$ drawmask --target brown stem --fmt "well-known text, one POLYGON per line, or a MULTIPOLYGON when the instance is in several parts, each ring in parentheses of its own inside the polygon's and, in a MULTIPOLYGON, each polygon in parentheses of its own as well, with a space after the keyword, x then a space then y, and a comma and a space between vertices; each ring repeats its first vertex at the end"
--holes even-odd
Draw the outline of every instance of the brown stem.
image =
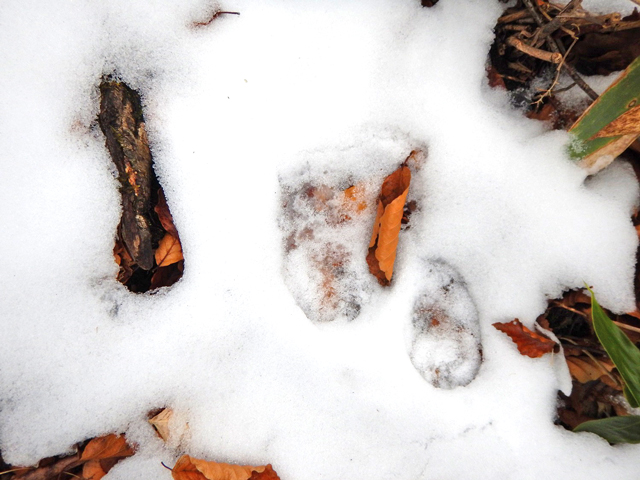
POLYGON ((513 36, 507 38, 506 43, 511 46, 524 53, 528 55, 539 59, 548 62, 558 64, 562 61, 562 56, 559 52, 554 52, 554 53, 539 49, 527 45, 517 38, 513 36))
MULTIPOLYGON (((598 94, 589 86, 584 81, 575 70, 575 69, 565 62, 563 62, 562 66, 567 72, 567 73, 575 82, 592 100, 596 100, 598 98, 598 94)), ((522 0, 527 9, 541 28, 545 25, 545 20, 535 8, 531 0, 522 0)), ((547 44, 554 53, 560 53, 560 49, 557 42, 551 37, 546 37, 547 44)))

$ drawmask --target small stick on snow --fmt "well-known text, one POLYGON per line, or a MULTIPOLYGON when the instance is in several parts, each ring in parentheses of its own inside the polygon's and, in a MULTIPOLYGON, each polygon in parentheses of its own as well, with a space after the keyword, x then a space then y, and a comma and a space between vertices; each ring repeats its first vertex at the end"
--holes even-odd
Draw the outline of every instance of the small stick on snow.
POLYGON ((559 52, 554 52, 554 53, 539 49, 527 45, 520 40, 512 36, 512 37, 507 38, 506 43, 511 46, 524 53, 528 55, 539 59, 548 62, 558 64, 562 61, 562 56, 559 52))

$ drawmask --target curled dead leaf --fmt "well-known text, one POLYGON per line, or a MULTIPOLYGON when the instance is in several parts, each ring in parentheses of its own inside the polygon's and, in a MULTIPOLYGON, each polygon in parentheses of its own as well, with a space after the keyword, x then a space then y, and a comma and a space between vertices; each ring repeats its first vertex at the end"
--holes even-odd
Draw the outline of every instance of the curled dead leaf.
POLYGON ((128 445, 125 436, 121 435, 110 434, 105 436, 92 439, 86 446, 82 454, 81 459, 83 461, 98 460, 112 458, 122 458, 132 456, 135 452, 134 448, 128 445))
POLYGON ((533 358, 538 358, 545 354, 553 351, 557 344, 552 340, 532 331, 522 324, 517 318, 512 321, 507 323, 498 322, 493 324, 495 328, 507 334, 517 346, 520 353, 533 358))
POLYGON ((82 478, 85 480, 99 480, 104 477, 107 473, 102 467, 100 460, 91 460, 83 465, 82 474, 82 478))
POLYGON ((411 179, 411 173, 408 167, 403 165, 387 177, 383 183, 377 204, 377 212, 367 257, 367 261, 370 271, 382 286, 389 286, 392 276, 404 208, 411 179))
POLYGON ((147 421, 153 426, 159 437, 163 439, 166 442, 168 439, 170 434, 169 425, 170 420, 173 415, 173 411, 171 409, 165 408, 157 414, 147 421))
POLYGON ((157 249, 155 252, 155 257, 158 268, 170 265, 184 259, 181 246, 179 239, 173 236, 168 232, 161 240, 157 249))
POLYGON ((272 469, 271 465, 259 466, 243 466, 232 464, 213 462, 194 458, 187 455, 184 455, 178 459, 172 471, 172 477, 176 480, 257 480, 279 480, 279 478, 272 469), (260 476, 263 472, 267 472, 267 476, 260 476), (271 471, 274 476, 269 476, 271 471))

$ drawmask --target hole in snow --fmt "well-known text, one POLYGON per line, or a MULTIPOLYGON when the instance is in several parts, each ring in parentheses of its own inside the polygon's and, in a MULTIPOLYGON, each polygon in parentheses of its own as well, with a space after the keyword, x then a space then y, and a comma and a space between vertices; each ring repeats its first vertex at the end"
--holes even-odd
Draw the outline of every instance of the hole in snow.
POLYGON ((184 265, 180 240, 162 189, 153 168, 153 162, 146 133, 140 95, 123 83, 107 78, 100 84, 101 100, 98 122, 106 139, 106 144, 112 159, 117 168, 121 194, 122 214, 118 228, 114 250, 115 261, 120 265, 118 280, 133 292, 140 293, 172 285, 182 277, 184 265))

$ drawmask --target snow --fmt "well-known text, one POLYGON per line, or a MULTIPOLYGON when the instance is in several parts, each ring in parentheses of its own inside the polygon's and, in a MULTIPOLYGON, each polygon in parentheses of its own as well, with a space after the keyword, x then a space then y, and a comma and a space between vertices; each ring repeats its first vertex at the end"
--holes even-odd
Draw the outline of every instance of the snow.
MULTIPOLYGON (((170 465, 181 454, 244 464, 272 463, 282 479, 387 478, 391 479, 600 478, 635 479, 640 465, 638 446, 612 446, 590 434, 575 434, 553 425, 557 389, 567 389, 568 371, 561 357, 526 358, 491 323, 519 318, 527 327, 565 289, 592 285, 602 305, 620 312, 634 308, 633 277, 637 236, 629 218, 639 196, 631 168, 620 161, 591 180, 565 156, 566 133, 552 132, 509 107, 505 93, 490 90, 483 76, 494 23, 504 4, 474 0, 442 1, 430 10, 413 1, 322 2, 236 1, 221 7, 242 14, 221 16, 207 27, 193 28, 217 8, 209 1, 69 2, 5 1, 0 4, 0 177, 3 266, 1 271, 0 446, 5 462, 27 465, 68 450, 76 441, 111 432, 124 432, 139 445, 136 455, 116 465, 107 479, 171 478, 160 462, 170 465), (112 250, 120 209, 114 170, 96 124, 100 77, 113 72, 142 94, 156 168, 183 243, 186 271, 180 283, 155 294, 135 295, 117 282, 112 250), (309 243, 300 258, 292 259, 285 250, 287 232, 300 227, 282 208, 283 197, 310 180, 338 188, 361 180, 377 186, 415 148, 425 149, 426 159, 413 178, 410 195, 420 204, 400 242, 392 287, 384 289, 367 276, 363 253, 369 240, 368 211, 350 226, 320 230, 317 239, 342 244, 352 254, 347 286, 358 299, 358 314, 318 315, 318 293, 308 258, 323 245, 309 243), (430 380, 435 362, 447 361, 457 344, 435 357, 417 355, 416 344, 425 331, 414 325, 414 308, 421 300, 437 302, 467 329, 466 343, 482 345, 482 364, 472 353, 466 370, 453 370, 451 388, 437 388, 430 380), (175 410, 176 439, 164 446, 147 422, 147 412, 165 405, 175 410), (458 301, 446 303, 437 287, 453 277, 458 301)), ((304 222, 326 225, 306 210, 304 222)))

